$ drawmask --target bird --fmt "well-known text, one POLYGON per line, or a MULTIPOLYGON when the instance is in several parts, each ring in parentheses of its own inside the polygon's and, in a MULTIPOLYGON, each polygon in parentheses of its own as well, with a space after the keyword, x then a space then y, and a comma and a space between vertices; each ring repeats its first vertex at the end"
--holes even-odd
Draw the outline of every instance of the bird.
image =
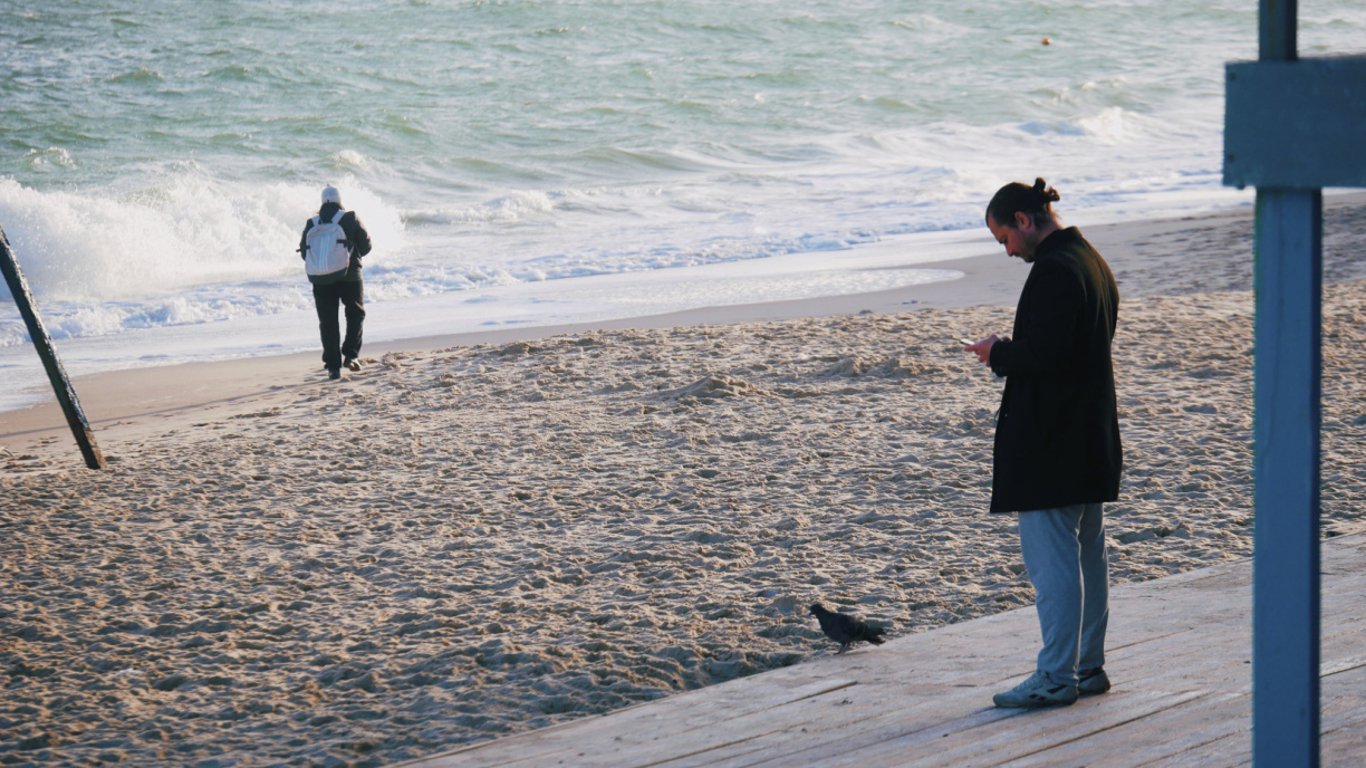
POLYGON ((884 641, 885 628, 864 621, 852 616, 828 610, 818 602, 810 606, 809 610, 812 615, 816 616, 823 632, 827 637, 840 644, 840 650, 836 653, 844 653, 855 642, 866 641, 874 645, 881 645, 884 641))

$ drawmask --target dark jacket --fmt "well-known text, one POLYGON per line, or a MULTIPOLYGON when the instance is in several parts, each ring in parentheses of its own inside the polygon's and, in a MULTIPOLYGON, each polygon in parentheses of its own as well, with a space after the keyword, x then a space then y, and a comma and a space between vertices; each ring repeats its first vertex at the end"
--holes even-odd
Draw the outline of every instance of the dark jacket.
POLYGON ((1075 227, 1052 233, 1037 246, 1034 263, 1020 295, 1011 339, 994 343, 989 362, 994 373, 1007 378, 995 434, 992 512, 1023 511, 1116 500, 1122 461, 1111 353, 1119 300, 1117 285, 1107 264, 1075 227))
MULTIPOLYGON (((347 237, 350 254, 350 263, 344 281, 361 281, 361 258, 371 251, 372 247, 369 235, 353 211, 346 211, 339 222, 347 237)), ((324 203, 319 211, 320 221, 329 222, 341 206, 335 203, 324 203)), ((306 223, 301 236, 299 252, 302 258, 306 258, 305 246, 308 232, 314 225, 311 217, 306 223)))

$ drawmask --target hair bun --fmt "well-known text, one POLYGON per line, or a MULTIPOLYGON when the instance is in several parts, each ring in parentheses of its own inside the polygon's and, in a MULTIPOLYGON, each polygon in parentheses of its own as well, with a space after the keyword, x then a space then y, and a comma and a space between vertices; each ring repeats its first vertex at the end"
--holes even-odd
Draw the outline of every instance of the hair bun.
POLYGON ((995 222, 1011 227, 1021 213, 1030 217, 1037 225, 1042 226, 1050 221, 1056 223, 1056 218, 1050 208, 1051 203, 1060 200, 1060 194, 1042 178, 1037 178, 1032 186, 1022 181, 1013 181, 1006 184, 999 189, 987 206, 986 219, 988 224, 995 222))
POLYGON ((1050 187, 1042 177, 1037 176, 1032 190, 1039 194, 1045 199, 1050 202, 1055 202, 1060 200, 1060 195, 1054 188, 1050 187))

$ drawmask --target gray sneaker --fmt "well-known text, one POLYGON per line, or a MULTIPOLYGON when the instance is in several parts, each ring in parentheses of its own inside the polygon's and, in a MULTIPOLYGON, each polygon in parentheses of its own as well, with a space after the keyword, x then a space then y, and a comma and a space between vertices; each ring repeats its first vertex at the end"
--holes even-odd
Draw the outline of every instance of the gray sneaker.
POLYGON ((1106 693, 1111 687, 1111 682, 1102 667, 1089 670, 1079 670, 1078 695, 1083 696, 1094 695, 1106 693))
POLYGON ((1078 697, 1078 690, 1076 686, 1054 683, 1043 673, 1037 672, 1011 690, 997 694, 993 698, 994 705, 1001 708, 1034 708, 1074 704, 1078 697))

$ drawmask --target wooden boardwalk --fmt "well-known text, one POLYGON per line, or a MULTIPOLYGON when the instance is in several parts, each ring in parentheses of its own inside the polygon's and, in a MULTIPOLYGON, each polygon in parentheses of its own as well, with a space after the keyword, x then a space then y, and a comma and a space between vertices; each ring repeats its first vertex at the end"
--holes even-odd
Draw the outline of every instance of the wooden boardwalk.
MULTIPOLYGON (((1034 609, 1027 608, 967 622, 745 678, 599 716, 489 742, 403 764, 412 768, 591 766, 770 766, 774 768, 858 766, 1240 766, 1251 762, 1250 560, 1114 589, 1107 669, 1115 685, 1109 694, 1083 699, 1071 707, 1028 712, 992 708, 990 696, 1032 672, 1038 633, 1034 609)), ((1366 766, 1366 533, 1325 540, 1322 555, 1321 753, 1323 766, 1366 766)))

